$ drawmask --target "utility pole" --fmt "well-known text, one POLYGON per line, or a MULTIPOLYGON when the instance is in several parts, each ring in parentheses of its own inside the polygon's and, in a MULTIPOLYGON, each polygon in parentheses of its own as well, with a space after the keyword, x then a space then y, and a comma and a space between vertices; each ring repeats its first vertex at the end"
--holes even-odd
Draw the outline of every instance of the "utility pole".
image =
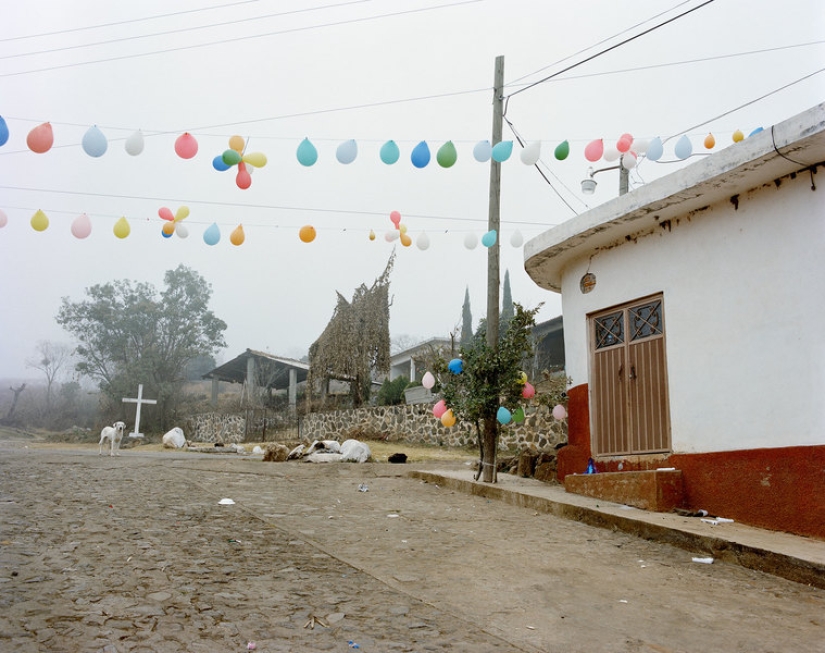
MULTIPOLYGON (((500 253, 500 206, 501 164, 491 157, 489 191, 488 231, 495 231, 496 235, 495 243, 488 250, 487 316, 487 326, 486 339, 488 346, 495 350, 498 346, 499 334, 499 319, 500 253)), ((496 56, 495 65, 493 100, 493 114, 492 145, 501 142, 503 125, 503 111, 504 55, 496 56)))

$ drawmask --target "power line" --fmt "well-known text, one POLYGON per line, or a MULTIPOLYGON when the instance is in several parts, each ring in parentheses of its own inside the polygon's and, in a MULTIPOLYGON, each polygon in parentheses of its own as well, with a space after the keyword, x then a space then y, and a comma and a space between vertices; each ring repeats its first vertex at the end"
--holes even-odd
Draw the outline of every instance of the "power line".
POLYGON ((481 2, 484 0, 460 0, 440 5, 394 12, 327 23, 294 28, 232 38, 227 38, 200 44, 168 48, 135 54, 116 56, 88 61, 64 64, 29 70, 0 74, 0 77, 7 77, 51 71, 93 64, 110 62, 181 51, 191 50, 260 38, 315 29, 367 22, 392 17, 420 13, 481 2))

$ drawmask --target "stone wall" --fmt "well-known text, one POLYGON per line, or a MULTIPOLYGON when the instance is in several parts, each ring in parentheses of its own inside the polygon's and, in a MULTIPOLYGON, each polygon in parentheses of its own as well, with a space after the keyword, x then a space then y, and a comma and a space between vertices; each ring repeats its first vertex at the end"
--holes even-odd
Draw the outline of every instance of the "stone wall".
MULTIPOLYGON (((313 413, 302 418, 299 437, 304 440, 328 439, 342 441, 349 438, 362 439, 380 438, 392 442, 402 442, 456 447, 477 446, 477 437, 473 425, 466 422, 459 422, 451 428, 444 427, 432 414, 432 407, 426 404, 372 407, 321 413, 313 413)), ((501 427, 500 450, 519 450, 533 443, 539 450, 553 449, 558 443, 567 441, 566 422, 555 421, 548 408, 530 408, 526 409, 527 417, 522 424, 512 424, 501 427)))
POLYGON ((245 437, 246 419, 244 415, 237 414, 206 413, 191 416, 186 419, 184 430, 185 437, 190 442, 204 442, 239 443, 243 442, 245 437))

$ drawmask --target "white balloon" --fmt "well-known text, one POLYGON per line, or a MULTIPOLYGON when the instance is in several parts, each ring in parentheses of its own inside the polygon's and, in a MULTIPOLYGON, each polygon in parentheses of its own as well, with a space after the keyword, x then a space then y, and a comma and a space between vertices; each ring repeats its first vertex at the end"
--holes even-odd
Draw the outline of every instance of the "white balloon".
POLYGON ((336 157, 339 162, 343 164, 348 164, 353 162, 357 156, 357 152, 358 150, 356 141, 351 139, 340 144, 337 149, 336 153, 336 157))
POLYGON ((512 234, 510 240, 511 246, 516 248, 521 247, 524 241, 523 237, 520 231, 517 228, 512 234))
POLYGON ((603 159, 608 162, 612 162, 617 160, 620 156, 620 153, 618 149, 612 146, 605 146, 603 154, 603 159))
POLYGON ((541 152, 541 143, 539 140, 528 145, 521 151, 520 158, 525 165, 535 165, 539 160, 541 152))
POLYGON ((622 158, 621 164, 624 169, 629 170, 635 168, 637 164, 637 158, 635 153, 631 151, 627 151, 622 158))
POLYGON ((187 227, 182 223, 178 223, 175 227, 175 232, 177 236, 183 239, 187 238, 189 234, 187 227))
POLYGON ((647 154, 646 153, 650 143, 648 139, 634 139, 633 144, 633 150, 639 155, 647 154))
POLYGON ((144 150, 144 138, 142 132, 138 129, 125 140, 125 149, 128 154, 132 156, 137 156, 144 150))
POLYGON ((400 230, 392 230, 385 233, 385 240, 388 242, 392 242, 400 238, 400 230))
POLYGON ((422 386, 427 389, 432 389, 435 384, 435 377, 428 371, 423 375, 422 382, 422 386))
POLYGON ((428 249, 430 245, 430 239, 426 232, 423 232, 417 237, 416 244, 419 249, 423 251, 428 249))
POLYGON ((472 250, 476 248, 478 244, 478 236, 474 233, 468 233, 464 239, 464 245, 467 249, 472 250))

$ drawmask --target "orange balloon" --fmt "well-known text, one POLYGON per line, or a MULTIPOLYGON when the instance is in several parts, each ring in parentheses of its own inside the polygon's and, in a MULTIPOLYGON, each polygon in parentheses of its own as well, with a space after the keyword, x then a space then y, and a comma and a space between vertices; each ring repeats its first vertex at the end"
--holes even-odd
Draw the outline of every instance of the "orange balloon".
POLYGON ((234 245, 239 246, 245 241, 245 236, 242 224, 239 224, 232 232, 230 235, 230 242, 234 245))
POLYGON ((238 135, 233 135, 229 140, 229 145, 231 149, 239 153, 243 152, 245 145, 244 138, 238 135))
POLYGON ((162 227, 162 232, 168 236, 170 236, 174 233, 175 229, 175 222, 165 222, 162 227))
POLYGON ((456 421, 455 415, 451 409, 447 409, 441 416, 440 420, 443 426, 449 428, 455 425, 456 421))
POLYGON ((310 225, 304 225, 299 231, 299 237, 301 241, 305 243, 309 243, 313 241, 316 237, 316 231, 314 227, 310 225))
POLYGON ((712 149, 714 148, 716 143, 715 138, 710 132, 705 138, 704 141, 704 145, 706 149, 712 149))
POLYGON ((408 234, 404 233, 403 232, 400 236, 400 240, 403 246, 405 247, 409 247, 412 243, 412 239, 408 234))
POLYGON ((375 230, 370 230, 369 236, 369 240, 372 241, 373 241, 376 239, 376 235, 374 231, 375 230))
POLYGON ((46 122, 32 129, 27 136, 27 144, 30 150, 36 153, 45 153, 52 147, 54 139, 53 131, 50 123, 46 122))

